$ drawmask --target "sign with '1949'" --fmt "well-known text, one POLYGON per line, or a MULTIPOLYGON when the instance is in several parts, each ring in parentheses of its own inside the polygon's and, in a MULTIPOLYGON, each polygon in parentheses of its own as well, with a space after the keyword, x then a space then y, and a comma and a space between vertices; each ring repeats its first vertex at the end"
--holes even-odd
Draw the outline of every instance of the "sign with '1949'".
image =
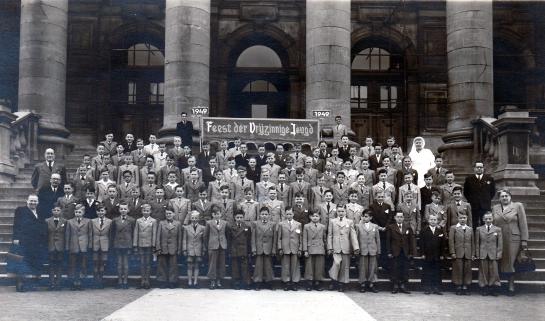
POLYGON ((239 137, 242 141, 249 141, 257 143, 272 142, 282 143, 287 142, 296 143, 294 142, 307 143, 315 146, 319 141, 319 121, 307 119, 302 120, 296 119, 280 119, 237 118, 202 117, 202 139, 208 141, 213 141, 232 140, 239 137))

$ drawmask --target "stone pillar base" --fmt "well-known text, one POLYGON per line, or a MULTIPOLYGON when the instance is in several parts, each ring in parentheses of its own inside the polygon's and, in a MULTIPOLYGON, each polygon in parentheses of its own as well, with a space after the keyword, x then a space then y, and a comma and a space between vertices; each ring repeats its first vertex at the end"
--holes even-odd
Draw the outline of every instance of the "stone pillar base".
POLYGON ((74 147, 74 143, 70 140, 68 138, 70 134, 66 128, 55 127, 57 128, 47 127, 43 126, 40 121, 38 132, 38 154, 43 156, 47 148, 53 148, 57 159, 64 159, 72 151, 74 147))
POLYGON ((442 154, 444 162, 444 167, 447 168, 455 173, 457 178, 461 178, 473 173, 473 163, 475 160, 473 142, 471 141, 467 141, 463 142, 459 142, 447 143, 443 145, 438 148, 438 152, 442 154))
POLYGON ((15 166, 11 164, 1 163, 0 164, 0 185, 13 183, 16 175, 16 170, 15 166))
POLYGON ((540 195, 540 191, 535 182, 538 178, 538 176, 530 165, 520 164, 521 165, 509 164, 504 167, 497 169, 492 175, 496 182, 497 189, 506 188, 514 195, 540 195))

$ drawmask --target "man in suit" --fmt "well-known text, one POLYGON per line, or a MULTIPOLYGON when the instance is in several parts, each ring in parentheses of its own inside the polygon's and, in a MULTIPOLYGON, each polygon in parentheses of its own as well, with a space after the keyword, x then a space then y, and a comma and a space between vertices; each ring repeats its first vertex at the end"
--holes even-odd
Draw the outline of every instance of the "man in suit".
POLYGON ((389 270, 388 258, 387 257, 388 252, 386 246, 386 230, 389 225, 393 222, 393 212, 389 204, 384 201, 384 192, 377 192, 373 203, 369 207, 370 212, 372 217, 372 222, 378 226, 379 231, 379 235, 381 239, 381 253, 379 259, 379 265, 385 270, 389 270))
POLYGON ((472 213, 472 221, 474 230, 478 226, 479 226, 483 216, 486 212, 491 210, 491 201, 496 192, 495 182, 493 177, 487 174, 484 174, 484 166, 483 162, 478 161, 474 163, 474 175, 466 177, 464 184, 464 195, 465 197, 471 205, 472 213))
POLYGON ((54 290, 59 289, 59 283, 62 277, 62 271, 65 241, 65 233, 66 219, 62 217, 62 211, 59 206, 55 206, 52 211, 53 216, 47 219, 46 220, 48 235, 49 277, 49 289, 54 290))
POLYGON ((64 196, 64 192, 61 183, 61 175, 57 173, 53 173, 50 177, 50 184, 42 187, 38 192, 39 203, 38 204, 38 212, 41 219, 44 220, 47 218, 51 217, 51 210, 53 206, 57 201, 60 197, 64 196))
POLYGON ((329 271, 329 275, 332 280, 331 289, 337 288, 338 292, 344 292, 344 284, 349 283, 349 271, 350 259, 352 254, 359 255, 359 246, 357 237, 354 226, 353 221, 345 217, 346 215, 346 211, 345 206, 337 205, 337 218, 330 219, 329 221, 327 245, 328 254, 333 256, 333 264, 329 271))
POLYGON ((55 161, 55 153, 52 148, 48 148, 45 152, 45 161, 37 164, 36 165, 32 174, 31 183, 35 190, 38 191, 42 188, 50 184, 50 179, 52 174, 56 173, 60 175, 60 185, 64 184, 67 180, 66 179, 66 170, 64 166, 60 164, 55 161))
POLYGON ((23 260, 20 262, 8 261, 8 272, 16 273, 16 290, 20 292, 33 289, 31 286, 24 286, 23 281, 24 275, 29 274, 36 276, 40 276, 46 259, 47 251, 47 226, 43 220, 39 218, 37 210, 38 200, 38 195, 32 194, 27 197, 27 206, 16 208, 14 217, 13 236, 13 245, 16 250, 16 254, 23 256, 23 260))
POLYGON ((408 281, 409 271, 409 262, 416 253, 415 235, 408 223, 404 222, 404 216, 402 212, 397 212, 395 215, 395 223, 388 225, 386 237, 386 247, 388 254, 388 258, 392 259, 391 270, 392 293, 395 294, 399 291, 406 294, 410 293, 405 286, 408 281))
POLYGON ((193 124, 192 122, 188 120, 188 116, 186 112, 181 112, 180 117, 181 115, 181 121, 177 123, 176 130, 176 135, 180 137, 182 141, 182 146, 188 146, 192 147, 193 143, 193 124))
POLYGON ((91 220, 90 235, 91 248, 93 252, 93 269, 94 279, 98 286, 96 287, 103 288, 103 279, 105 267, 107 263, 108 255, 110 247, 112 220, 105 217, 106 211, 105 207, 99 205, 97 212, 98 217, 91 220))

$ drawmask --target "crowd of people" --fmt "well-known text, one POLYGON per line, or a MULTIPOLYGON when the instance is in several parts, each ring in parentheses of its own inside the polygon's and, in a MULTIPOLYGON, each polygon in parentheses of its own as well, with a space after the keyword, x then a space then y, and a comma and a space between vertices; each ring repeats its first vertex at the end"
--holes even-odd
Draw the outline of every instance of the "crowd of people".
POLYGON ((287 152, 281 143, 272 151, 259 144, 255 153, 250 153, 247 145, 238 138, 231 142, 223 141, 216 146, 203 141, 201 151, 194 156, 186 118, 171 147, 157 141, 155 135, 149 135, 148 144, 128 133, 124 141, 117 143, 110 132, 97 146, 96 155, 85 155, 79 168, 71 175, 56 161, 54 149, 45 150, 45 161, 36 165, 31 182, 38 193, 28 196, 27 206, 16 208, 12 249, 24 258, 9 263, 12 272, 17 273, 17 291, 32 289, 30 282, 23 282, 25 274, 39 274, 47 262, 51 290, 59 289, 66 261, 72 290, 80 290, 91 259, 94 284, 101 288, 106 267, 110 262, 117 267, 118 288, 128 288, 129 261, 136 256, 139 260, 142 288, 150 288, 152 268, 157 264, 157 286, 162 287, 178 287, 180 261, 187 267, 187 287, 197 287, 200 268, 206 269, 210 289, 222 287, 228 265, 233 288, 271 288, 274 275, 273 264, 280 263, 282 287, 286 290, 297 290, 301 282, 306 290, 323 290, 326 268, 332 290, 345 291, 351 264, 357 264, 360 292, 376 292, 377 273, 379 266, 390 275, 392 293, 408 293, 407 285, 412 258, 420 257, 422 262, 422 289, 427 293, 442 294, 442 270, 446 263, 452 266, 451 278, 457 295, 469 294, 472 277, 472 262, 478 262, 478 284, 483 295, 497 295, 500 284, 500 271, 508 277, 508 295, 514 294, 514 260, 520 248, 527 246, 528 232, 524 208, 520 203, 512 202, 509 190, 498 191, 500 204, 492 206, 491 201, 496 193, 494 178, 484 173, 483 162, 474 162, 474 175, 467 176, 463 185, 456 184, 455 173, 443 167, 442 157, 424 148, 425 142, 422 137, 415 137, 410 155, 405 155, 393 136, 389 138, 384 146, 367 137, 361 147, 351 145, 339 119, 333 135, 338 135, 338 143, 330 148, 324 140, 305 155, 299 143, 287 152))

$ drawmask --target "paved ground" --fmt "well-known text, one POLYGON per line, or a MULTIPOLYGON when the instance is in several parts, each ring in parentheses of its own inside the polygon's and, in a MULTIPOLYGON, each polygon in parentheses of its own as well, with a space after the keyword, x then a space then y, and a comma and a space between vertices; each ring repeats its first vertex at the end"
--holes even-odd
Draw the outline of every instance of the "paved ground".
POLYGON ((299 321, 338 320, 347 321, 356 312, 359 321, 369 319, 365 312, 377 320, 469 320, 499 320, 536 321, 545 320, 545 293, 520 294, 515 297, 482 297, 476 294, 466 297, 460 297, 448 292, 444 296, 426 295, 419 291, 409 295, 381 292, 377 294, 350 292, 343 294, 335 292, 296 292, 272 291, 190 290, 116 290, 112 289, 98 290, 50 292, 45 291, 25 293, 15 293, 13 287, 0 287, 0 320, 16 321, 21 320, 27 321, 100 320, 104 318, 108 320, 187 320, 186 316, 199 315, 194 321, 231 321, 235 315, 237 321, 262 321, 266 320, 299 321), (169 308, 174 308, 182 313, 160 315, 157 311, 158 302, 169 308), (248 309, 247 319, 241 314, 245 305, 253 305, 255 309, 248 309), (265 313, 255 314, 257 307, 267 310, 265 313), (285 312, 295 318, 278 318, 285 312), (142 307, 141 311, 135 314, 130 312, 136 310, 138 306, 142 307), (308 310, 306 318, 299 316, 308 310), (137 318, 133 316, 141 316, 145 318, 137 318), (223 308, 219 304, 226 304, 223 308))

